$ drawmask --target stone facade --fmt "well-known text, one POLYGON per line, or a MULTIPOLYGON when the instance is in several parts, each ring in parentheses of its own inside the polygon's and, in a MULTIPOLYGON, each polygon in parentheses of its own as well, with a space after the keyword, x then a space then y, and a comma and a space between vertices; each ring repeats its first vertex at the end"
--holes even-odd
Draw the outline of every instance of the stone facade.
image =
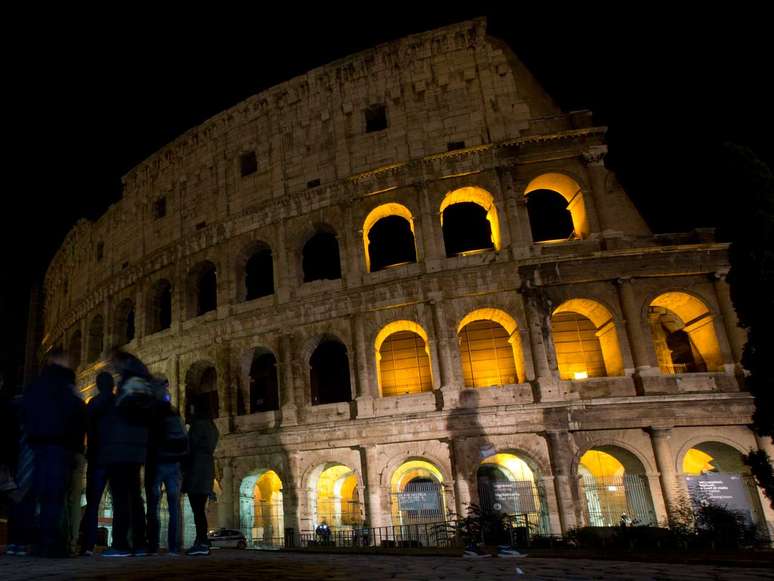
MULTIPOLYGON (((578 465, 587 450, 623 450, 638 461, 659 523, 684 491, 682 475, 686 451, 703 442, 721 443, 740 453, 762 445, 748 428, 753 401, 742 387, 739 361, 745 337, 737 326, 723 274, 728 270, 727 248, 705 232, 654 236, 605 164, 605 128, 593 126, 589 112, 562 113, 505 45, 485 35, 485 21, 475 20, 398 40, 326 65, 250 98, 182 135, 125 175, 123 197, 96 222, 80 221, 69 233, 46 276, 44 350, 60 344, 82 362, 77 371, 83 394, 88 396, 107 349, 123 344, 169 380, 174 400, 182 408, 202 369, 214 368, 221 438, 217 455, 218 517, 222 526, 245 526, 239 500, 244 479, 271 469, 281 479, 283 527, 309 531, 319 519, 316 492, 321 467, 344 465, 354 473, 362 516, 374 527, 396 523, 394 474, 405 462, 420 461, 434 466, 446 509, 460 514, 478 498, 477 475, 484 448, 514 455, 528 464, 540 486, 549 532, 556 534, 590 521, 578 465), (515 383, 467 388, 458 341, 462 319, 481 308, 508 318, 518 377, 515 383), (409 321, 424 333, 433 387, 428 391, 384 398, 375 344, 382 329, 396 321, 409 321), (498 238, 490 251, 446 256, 441 208, 448 195, 467 187, 490 194, 498 238), (566 303, 592 320, 600 312, 607 321, 595 327, 608 373, 598 377, 562 377, 551 315, 566 303), (681 321, 703 355, 706 370, 665 373, 649 321, 654 308, 671 308, 664 293, 704 306, 698 317, 681 321), (409 212, 417 262, 369 273, 369 217, 409 212), (346 346, 352 394, 348 401, 314 405, 309 357, 326 337, 346 346), (574 235, 561 242, 533 241, 526 192, 554 189, 568 200, 574 235), (335 234, 340 254, 341 278, 303 283, 303 248, 323 224, 335 234), (257 352, 274 354, 279 392, 277 409, 249 413, 251 363, 257 352), (271 249, 274 293, 245 301, 246 261, 257 248, 271 249), (199 316, 196 305, 201 265, 212 263, 216 273, 217 307, 199 316), (153 317, 160 280, 171 288, 171 320, 162 331, 153 317), (376 105, 385 128, 369 131, 366 109, 376 105)), ((774 521, 766 502, 757 508, 761 520, 774 521)))

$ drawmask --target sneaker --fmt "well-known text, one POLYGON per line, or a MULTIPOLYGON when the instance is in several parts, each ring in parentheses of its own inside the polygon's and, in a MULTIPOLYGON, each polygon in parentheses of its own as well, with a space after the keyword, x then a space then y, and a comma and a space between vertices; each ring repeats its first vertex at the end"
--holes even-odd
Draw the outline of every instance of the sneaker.
POLYGON ((121 549, 110 548, 110 549, 105 550, 102 554, 103 557, 112 558, 125 557, 129 557, 133 554, 130 551, 121 549))
POLYGON ((95 551, 86 549, 86 550, 81 551, 80 556, 83 557, 90 557, 94 555, 94 552, 95 551))
POLYGON ((6 548, 5 554, 10 555, 17 555, 17 552, 18 546, 14 544, 8 544, 6 548))
POLYGON ((195 545, 185 552, 187 556, 204 556, 210 554, 210 548, 205 545, 195 545))
POLYGON ((463 558, 468 559, 475 559, 490 558, 491 554, 484 552, 481 548, 476 545, 469 545, 465 550, 463 554, 463 558))
POLYGON ((180 557, 181 555, 181 553, 177 551, 169 551, 165 554, 170 557, 180 557))
POLYGON ((139 557, 143 557, 150 556, 152 553, 147 550, 146 548, 140 547, 141 548, 134 549, 132 553, 132 556, 139 557))
POLYGON ((497 558, 522 558, 527 556, 527 554, 518 551, 512 547, 506 545, 502 545, 497 547, 497 558))

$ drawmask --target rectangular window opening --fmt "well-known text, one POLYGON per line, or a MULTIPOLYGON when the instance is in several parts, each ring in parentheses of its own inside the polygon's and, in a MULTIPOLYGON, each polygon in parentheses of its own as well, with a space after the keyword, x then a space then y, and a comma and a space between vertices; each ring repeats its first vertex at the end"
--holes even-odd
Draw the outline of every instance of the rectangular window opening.
POLYGON ((153 206, 153 215, 155 219, 160 219, 166 216, 167 210, 167 203, 166 196, 161 196, 154 201, 153 206))
POLYGON ((254 151, 250 151, 240 155, 240 169, 241 177, 245 177, 256 173, 258 168, 257 163, 257 159, 256 155, 254 151))
POLYGON ((387 128, 386 106, 382 104, 374 104, 365 109, 366 133, 377 132, 387 128))

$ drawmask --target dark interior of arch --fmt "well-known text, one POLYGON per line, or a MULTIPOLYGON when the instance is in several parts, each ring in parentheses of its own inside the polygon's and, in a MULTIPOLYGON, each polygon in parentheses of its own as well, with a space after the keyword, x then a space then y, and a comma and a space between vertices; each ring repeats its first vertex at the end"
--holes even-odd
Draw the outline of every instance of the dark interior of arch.
POLYGON ((217 388, 217 374, 214 367, 208 366, 195 376, 186 382, 186 412, 187 418, 189 421, 194 411, 214 419, 219 417, 219 400, 217 388))
POLYGON ((368 234, 369 242, 370 269, 372 273, 394 265, 416 262, 416 253, 414 237, 410 224, 406 219, 399 216, 388 216, 377 221, 373 226, 368 234))
POLYGON ((278 385, 276 359, 272 353, 263 353, 254 357, 250 368, 249 385, 249 394, 250 399, 249 406, 250 413, 278 410, 279 408, 278 385))
POLYGON ((340 342, 332 340, 326 340, 316 348, 310 359, 310 376, 312 404, 315 405, 351 401, 351 388, 348 356, 346 347, 340 342))
POLYGON ((172 320, 172 300, 171 285, 166 281, 162 281, 156 287, 149 306, 151 310, 149 314, 150 320, 150 333, 154 333, 166 329, 170 328, 172 320))
POLYGON ((87 352, 87 362, 95 362, 100 356, 104 347, 104 322, 102 316, 97 316, 90 322, 87 352))
POLYGON ((214 265, 207 265, 199 275, 197 287, 197 316, 217 309, 217 277, 214 265))
POLYGON ((134 306, 131 301, 124 301, 118 308, 115 325, 116 335, 116 346, 124 345, 132 341, 135 336, 135 315, 134 306))
POLYGON ((527 207, 533 241, 535 242, 561 239, 566 240, 572 236, 574 229, 571 214, 567 208, 568 204, 567 200, 560 194, 551 190, 535 190, 527 195, 527 207))
POLYGON ((81 362, 82 337, 80 331, 76 331, 72 336, 70 340, 68 356, 73 369, 77 368, 81 362))
POLYGON ((318 280, 333 280, 341 278, 340 252, 337 237, 331 232, 320 231, 313 236, 304 244, 302 262, 304 283, 318 280))
POLYGON ((478 204, 471 202, 452 204, 443 211, 443 235, 447 257, 452 257, 464 252, 478 250, 493 249, 491 226, 486 217, 487 211, 478 204))
POLYGON ((251 255, 246 264, 245 271, 245 300, 253 300, 261 297, 270 295, 274 293, 274 280, 272 252, 268 247, 264 247, 257 250, 251 255))
POLYGON ((693 344, 689 334, 683 330, 677 330, 672 332, 667 332, 666 339, 667 346, 670 351, 671 361, 677 368, 689 373, 698 372, 707 372, 706 364, 698 351, 693 344))

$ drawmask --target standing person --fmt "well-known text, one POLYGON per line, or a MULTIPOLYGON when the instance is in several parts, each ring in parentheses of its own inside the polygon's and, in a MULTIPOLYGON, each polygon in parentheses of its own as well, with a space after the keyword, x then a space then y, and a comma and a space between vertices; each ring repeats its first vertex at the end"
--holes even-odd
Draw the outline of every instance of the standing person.
POLYGON ((87 433, 87 482, 86 489, 87 505, 83 520, 84 539, 80 554, 90 557, 93 553, 97 535, 99 508, 107 482, 107 474, 106 467, 100 462, 100 455, 102 443, 102 436, 108 428, 107 423, 108 412, 114 403, 114 381, 112 375, 106 372, 102 372, 97 375, 96 382, 98 394, 87 403, 88 428, 87 433))
POLYGON ((154 398, 151 386, 152 378, 144 364, 132 355, 120 351, 113 354, 110 365, 120 375, 115 399, 106 412, 104 433, 100 433, 100 448, 97 459, 105 467, 113 501, 113 536, 111 548, 102 553, 103 557, 147 556, 145 517, 140 474, 142 467, 146 462, 149 437, 149 424, 152 414, 154 398), (129 531, 133 539, 130 544, 129 531))
POLYGON ((209 496, 213 494, 214 466, 214 453, 219 437, 219 433, 211 417, 209 400, 206 394, 202 394, 194 401, 193 410, 193 415, 188 433, 190 452, 186 462, 183 487, 183 491, 187 493, 194 517, 196 529, 196 539, 193 546, 185 553, 190 556, 209 555, 210 549, 207 534, 206 504, 209 496))
POLYGON ((86 429, 86 413, 84 401, 75 393, 75 376, 63 351, 54 349, 49 355, 48 362, 40 377, 27 388, 22 399, 22 425, 34 455, 34 492, 40 507, 40 536, 39 551, 42 556, 55 557, 68 557, 69 551, 62 534, 62 522, 68 484, 74 467, 74 456, 82 447, 86 429))
POLYGON ((188 454, 188 439, 182 419, 176 409, 171 404, 167 383, 156 386, 156 403, 153 422, 150 433, 150 443, 147 463, 145 469, 145 487, 147 503, 147 527, 149 554, 155 554, 159 551, 161 487, 163 483, 166 494, 169 514, 167 547, 169 555, 179 555, 181 543, 180 534, 180 500, 182 479, 180 463, 188 454))

